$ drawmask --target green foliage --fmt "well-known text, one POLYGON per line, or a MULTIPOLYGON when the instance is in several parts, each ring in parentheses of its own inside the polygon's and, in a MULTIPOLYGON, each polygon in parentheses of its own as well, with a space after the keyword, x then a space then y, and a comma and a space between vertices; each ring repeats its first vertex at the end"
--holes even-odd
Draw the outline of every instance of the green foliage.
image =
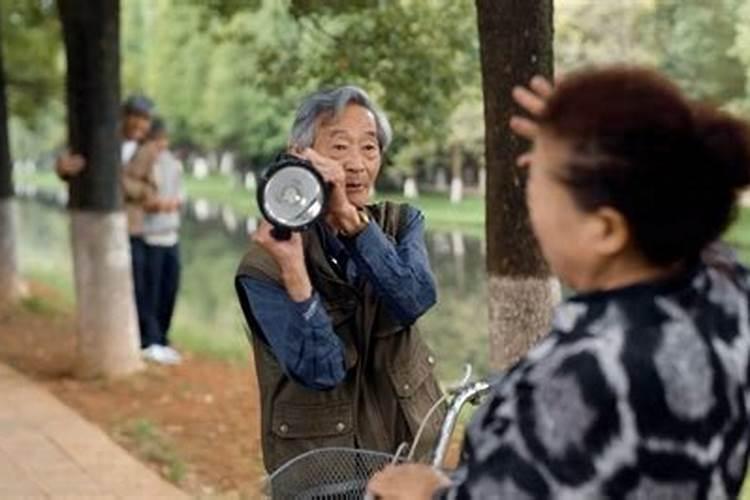
MULTIPOLYGON (((320 2, 269 0, 250 4, 216 1, 206 4, 194 1, 163 0, 155 3, 142 0, 123 3, 123 77, 126 91, 143 91, 153 96, 171 125, 175 141, 205 150, 229 150, 239 153, 241 164, 263 163, 284 146, 294 110, 304 95, 323 86, 353 83, 366 88, 392 118, 396 132, 395 151, 403 144, 416 144, 425 154, 435 156, 452 129, 451 117, 463 97, 462 90, 468 87, 479 89, 478 48, 473 3, 469 0, 390 1, 320 2)), ((481 100, 475 91, 474 102, 479 108, 481 100)))
POLYGON ((202 104, 207 74, 210 68, 210 56, 213 48, 209 34, 201 30, 201 11, 185 3, 174 0, 164 0, 150 5, 154 7, 153 17, 144 36, 148 41, 149 53, 145 65, 146 69, 145 78, 146 91, 155 98, 160 111, 169 121, 174 139, 179 142, 190 142, 195 135, 199 136, 202 132, 197 114, 202 104))
POLYGON ((42 151, 49 150, 62 140, 62 110, 64 57, 59 23, 53 2, 42 0, 0 0, 0 28, 7 90, 11 152, 14 157, 35 157, 42 151))
POLYGON ((745 0, 736 12, 736 16, 735 31, 736 35, 734 43, 729 52, 729 55, 737 58, 741 63, 742 68, 744 68, 745 81, 744 98, 735 100, 729 104, 737 111, 743 113, 746 117, 750 117, 750 0, 745 0))
MULTIPOLYGON (((458 144, 467 160, 480 164, 483 158, 483 123, 475 8, 471 0, 129 0, 121 2, 123 95, 137 90, 153 96, 172 128, 174 141, 203 151, 228 150, 238 153, 241 167, 263 163, 283 146, 294 110, 302 96, 322 86, 354 83, 365 87, 390 115, 397 136, 390 158, 401 175, 448 166, 451 146, 458 144)), ((621 61, 659 66, 675 78, 692 94, 750 113, 750 0, 632 0, 628 2, 556 0, 556 31, 555 50, 558 71, 563 72, 582 65, 621 61)), ((12 122, 12 148, 21 156, 30 156, 64 142, 63 71, 62 36, 52 0, 0 0, 12 122)))
POLYGON ((461 89, 468 85, 479 85, 478 46, 473 3, 466 0, 457 1, 439 0, 414 2, 402 1, 380 2, 377 6, 332 13, 331 9, 316 9, 299 19, 300 29, 289 35, 292 51, 281 47, 269 47, 260 55, 265 67, 264 80, 273 89, 291 80, 310 90, 320 87, 351 83, 365 87, 391 116, 398 143, 443 140, 448 132, 448 117, 458 104, 461 89))
POLYGON ((40 0, 26 0, 22 1, 2 0, 0 6, 1 25, 4 61, 9 98, 10 114, 31 119, 43 112, 43 105, 51 99, 62 99, 62 75, 63 65, 62 44, 59 24, 57 20, 53 2, 40 0))
MULTIPOLYGON (((24 116, 17 114, 9 115, 10 146, 13 157, 17 159, 38 158, 42 153, 51 151, 66 141, 64 127, 65 117, 64 104, 59 100, 55 98, 49 100, 47 104, 33 112, 31 116, 24 116)), ((16 177, 22 174, 16 173, 16 177)))
POLYGON ((204 16, 209 17, 220 17, 228 19, 238 12, 258 8, 262 0, 187 0, 191 5, 200 9, 203 11, 204 16))
POLYGON ((281 12, 274 2, 268 2, 260 10, 253 10, 245 3, 234 6, 229 2, 206 3, 165 0, 156 3, 143 0, 123 3, 124 86, 127 92, 138 91, 146 93, 154 98, 160 113, 167 118, 174 142, 202 150, 229 150, 238 153, 242 159, 263 162, 283 147, 294 101, 275 91, 273 96, 258 85, 259 66, 255 56, 256 44, 278 44, 276 33, 267 29, 274 24, 273 17, 281 12))
POLYGON ((270 92, 259 85, 260 66, 255 56, 258 45, 278 43, 274 33, 263 33, 263 27, 269 23, 277 13, 271 7, 252 13, 238 13, 227 23, 215 30, 214 44, 215 48, 203 98, 203 105, 198 115, 205 134, 202 139, 216 148, 232 150, 261 162, 268 160, 284 146, 295 103, 296 94, 294 85, 288 85, 279 91, 270 92))
POLYGON ((151 0, 129 0, 121 6, 121 54, 121 69, 123 89, 123 95, 133 92, 143 93, 147 87, 147 63, 149 55, 153 21, 152 11, 149 7, 151 0))
POLYGON ((556 20, 555 47, 557 71, 563 73, 582 66, 620 62, 655 66, 673 78, 694 98, 705 100, 740 111, 750 112, 750 0, 634 0, 626 2, 602 2, 571 0, 559 0, 556 4, 556 20))
POLYGON ((653 0, 633 0, 625 2, 602 1, 558 0, 555 4, 555 62, 557 73, 565 73, 580 67, 618 62, 637 64, 655 64, 655 55, 648 44, 644 43, 641 25, 652 15, 653 0))
POLYGON ((741 7, 747 16, 747 0, 713 0, 709 3, 702 0, 657 0, 650 23, 644 23, 644 32, 651 35, 654 45, 653 51, 658 55, 658 66, 678 81, 685 90, 696 98, 710 100, 719 104, 726 104, 746 99, 747 67, 740 58, 747 55, 748 45, 742 45, 736 30, 744 30, 741 17, 736 14, 741 7))
POLYGON ((367 8, 377 7, 380 4, 385 4, 385 0, 291 0, 290 13, 296 17, 298 17, 324 12, 331 14, 340 14, 346 12, 355 12, 367 8))

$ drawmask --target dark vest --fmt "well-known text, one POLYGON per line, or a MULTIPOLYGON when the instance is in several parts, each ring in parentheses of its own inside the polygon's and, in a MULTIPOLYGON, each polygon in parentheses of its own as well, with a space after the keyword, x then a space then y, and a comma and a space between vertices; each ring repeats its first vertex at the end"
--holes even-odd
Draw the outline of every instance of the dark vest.
MULTIPOLYGON (((356 287, 340 277, 324 252, 321 232, 326 230, 322 224, 305 232, 303 236, 307 269, 313 285, 332 321, 335 333, 342 339, 346 352, 347 373, 344 381, 331 390, 321 391, 305 388, 286 375, 266 343, 248 305, 242 304, 250 329, 261 396, 262 447, 266 469, 271 472, 293 457, 312 449, 334 446, 354 447, 393 453, 403 441, 411 443, 423 418, 442 394, 433 372, 435 358, 421 338, 415 325, 405 328, 394 321, 369 282, 356 287)), ((237 275, 281 283, 280 271, 271 257, 254 243, 241 262, 237 275)), ((396 240, 406 206, 387 202, 367 207, 371 217, 391 240, 396 240)), ((444 404, 435 413, 426 426, 416 456, 422 455, 431 449, 444 415, 444 404)))

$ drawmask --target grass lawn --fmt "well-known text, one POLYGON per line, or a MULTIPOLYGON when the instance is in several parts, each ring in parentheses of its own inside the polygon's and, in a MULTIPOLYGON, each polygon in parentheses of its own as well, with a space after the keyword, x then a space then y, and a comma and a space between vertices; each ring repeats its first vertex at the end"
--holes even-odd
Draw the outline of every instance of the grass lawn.
POLYGON ((738 249, 740 256, 745 263, 750 265, 750 208, 742 206, 739 210, 737 219, 726 233, 724 239, 738 249))

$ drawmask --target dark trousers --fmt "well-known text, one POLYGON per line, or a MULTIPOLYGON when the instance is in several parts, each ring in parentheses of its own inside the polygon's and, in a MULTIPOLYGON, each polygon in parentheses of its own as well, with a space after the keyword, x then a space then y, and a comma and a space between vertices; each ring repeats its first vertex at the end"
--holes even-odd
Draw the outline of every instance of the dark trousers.
POLYGON ((145 244, 145 301, 146 315, 144 327, 142 331, 142 345, 146 347, 153 344, 164 345, 169 345, 168 335, 176 301, 180 278, 180 268, 179 245, 167 246, 161 246, 145 244))
POLYGON ((146 280, 147 268, 146 270, 147 252, 145 241, 140 237, 130 236, 132 267, 134 291, 138 320, 141 342, 141 347, 145 347, 149 344, 144 343, 144 333, 146 330, 147 319, 149 316, 148 304, 146 298, 146 280))

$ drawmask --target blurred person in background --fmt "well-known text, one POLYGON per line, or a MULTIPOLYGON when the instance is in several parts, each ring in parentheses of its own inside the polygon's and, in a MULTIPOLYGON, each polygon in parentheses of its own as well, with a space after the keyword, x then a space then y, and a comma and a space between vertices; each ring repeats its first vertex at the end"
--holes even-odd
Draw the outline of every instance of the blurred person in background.
POLYGON ((182 165, 169 149, 169 136, 164 120, 159 117, 154 117, 146 142, 152 144, 158 152, 151 167, 151 178, 156 189, 143 201, 144 211, 142 233, 145 246, 145 289, 146 317, 142 331, 142 341, 143 355, 145 359, 164 364, 178 364, 181 360, 181 356, 170 344, 168 335, 174 310, 180 279, 179 233, 180 219, 180 211, 184 197, 182 190, 182 165))

